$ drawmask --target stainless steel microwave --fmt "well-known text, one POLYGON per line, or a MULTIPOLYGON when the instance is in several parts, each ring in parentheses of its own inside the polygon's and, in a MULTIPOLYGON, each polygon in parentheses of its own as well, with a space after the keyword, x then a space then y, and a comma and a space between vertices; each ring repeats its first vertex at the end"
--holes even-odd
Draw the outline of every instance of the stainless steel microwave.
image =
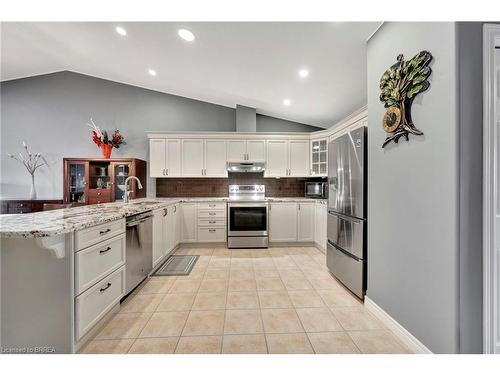
POLYGON ((305 197, 310 198, 322 199, 326 199, 327 198, 328 190, 328 184, 325 182, 306 182, 305 185, 305 197))

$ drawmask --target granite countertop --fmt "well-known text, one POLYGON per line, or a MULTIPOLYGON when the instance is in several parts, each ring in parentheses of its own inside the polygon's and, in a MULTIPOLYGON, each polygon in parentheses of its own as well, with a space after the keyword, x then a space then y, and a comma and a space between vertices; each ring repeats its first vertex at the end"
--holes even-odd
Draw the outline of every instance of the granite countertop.
MULTIPOLYGON (((182 202, 191 202, 228 201, 227 197, 208 197, 200 198, 195 197, 191 198, 144 198, 133 200, 128 203, 118 202, 84 206, 25 214, 0 215, 0 238, 31 238, 48 237, 71 232, 116 220, 151 210, 161 209, 170 205, 182 202)), ((270 197, 265 200, 272 202, 289 201, 314 201, 316 200, 302 197, 292 198, 276 198, 270 197)))

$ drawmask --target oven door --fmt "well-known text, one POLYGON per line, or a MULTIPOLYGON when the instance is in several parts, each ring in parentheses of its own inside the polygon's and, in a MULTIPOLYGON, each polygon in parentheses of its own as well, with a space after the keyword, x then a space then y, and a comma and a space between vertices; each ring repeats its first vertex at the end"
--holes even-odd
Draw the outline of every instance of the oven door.
POLYGON ((245 203, 228 203, 228 236, 268 236, 268 203, 245 203))

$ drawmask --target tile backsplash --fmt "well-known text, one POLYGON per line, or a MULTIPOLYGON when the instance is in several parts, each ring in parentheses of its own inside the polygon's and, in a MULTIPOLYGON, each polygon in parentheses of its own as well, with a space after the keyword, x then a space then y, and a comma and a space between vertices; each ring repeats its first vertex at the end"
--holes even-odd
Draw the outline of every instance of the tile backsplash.
POLYGON ((228 196, 228 186, 234 184, 262 184, 266 186, 266 196, 271 197, 303 197, 305 193, 305 186, 304 185, 306 181, 321 181, 321 178, 264 178, 263 174, 243 173, 230 173, 228 178, 156 178, 156 193, 157 197, 224 197, 228 196))

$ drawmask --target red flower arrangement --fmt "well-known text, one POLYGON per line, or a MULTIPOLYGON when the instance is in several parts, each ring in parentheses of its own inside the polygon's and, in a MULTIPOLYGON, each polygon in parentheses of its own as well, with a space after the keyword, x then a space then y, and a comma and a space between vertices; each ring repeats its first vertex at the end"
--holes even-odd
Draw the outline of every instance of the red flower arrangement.
POLYGON ((92 140, 101 150, 104 158, 110 158, 111 154, 112 148, 120 148, 120 145, 126 144, 124 137, 120 134, 119 130, 115 130, 110 139, 107 130, 102 130, 95 124, 91 117, 89 126, 92 130, 92 140))

